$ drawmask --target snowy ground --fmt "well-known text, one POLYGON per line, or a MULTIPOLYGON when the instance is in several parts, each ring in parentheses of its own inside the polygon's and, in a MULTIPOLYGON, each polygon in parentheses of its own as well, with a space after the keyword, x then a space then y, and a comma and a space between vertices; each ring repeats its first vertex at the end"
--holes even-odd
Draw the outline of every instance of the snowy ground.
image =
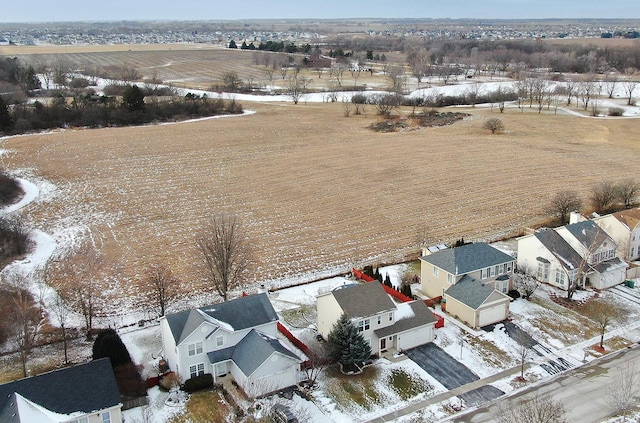
MULTIPOLYGON (((339 404, 331 393, 331 384, 335 382, 326 375, 320 378, 320 387, 313 394, 316 403, 309 403, 294 396, 291 407, 305 408, 312 422, 346 422, 365 421, 403 408, 407 405, 445 391, 444 387, 411 361, 407 360, 392 363, 381 359, 377 365, 381 369, 373 382, 385 401, 366 406, 350 407, 339 404), (398 367, 426 382, 431 388, 428 393, 402 401, 389 390, 386 376, 398 367)), ((438 330, 435 343, 482 378, 517 365, 516 345, 499 327, 488 333, 474 331, 444 315, 446 320, 445 327, 438 330), (487 345, 492 352, 487 354, 487 345)), ((32 282, 31 290, 40 296, 44 288, 36 276, 53 254, 70 248, 86 230, 81 216, 70 217, 64 220, 53 235, 34 229, 32 235, 35 245, 34 251, 25 259, 14 262, 2 271, 2 276, 14 272, 25 275, 32 282)), ((540 331, 530 317, 547 318, 554 312, 533 302, 518 300, 510 305, 513 319, 552 350, 550 356, 563 356, 577 364, 597 358, 588 348, 596 341, 571 339, 540 331)), ((339 277, 274 292, 270 296, 275 308, 279 313, 306 307, 313 316, 316 295, 353 281, 339 277)), ((144 366, 144 374, 151 374, 161 350, 158 325, 153 325, 121 333, 123 338, 136 362, 144 366)), ((28 169, 15 171, 26 194, 18 203, 0 210, 0 214, 20 213, 33 201, 46 201, 54 196, 59 188, 46 181, 35 179, 28 169)), ((163 423, 183 409, 164 405, 168 395, 155 389, 150 390, 150 405, 146 412, 147 421, 163 423)), ((599 108, 621 107, 627 117, 640 117, 640 108, 626 105, 623 93, 616 92, 613 99, 599 100, 599 108)), ((459 94, 468 88, 468 83, 448 86, 423 89, 410 94, 414 96, 432 95, 439 93, 447 95, 459 94)), ((540 365, 550 357, 533 359, 525 378, 532 381, 550 377, 540 365)), ((608 336, 637 337, 638 322, 631 322, 627 325, 620 325, 609 330, 608 336)), ((222 94, 226 98, 234 98, 240 101, 289 101, 288 96, 251 96, 236 94, 222 94)), ((421 418, 432 421, 447 416, 442 404, 435 404, 422 411, 421 418)), ((406 264, 382 269, 383 276, 389 274, 394 284, 398 285, 406 264)), ((510 377, 492 384, 507 393, 519 388, 510 377)), ((145 421, 143 410, 136 409, 126 412, 127 421, 145 421)), ((302 101, 317 102, 326 101, 326 93, 307 94, 302 101)), ((638 305, 607 293, 607 297, 639 312, 638 305)), ((493 91, 500 85, 513 85, 508 81, 483 83, 482 90, 493 91)), ((292 327, 294 333, 301 334, 305 331, 314 331, 312 318, 309 324, 292 327)), ((536 295, 547 299, 551 289, 541 289, 536 295)), ((56 293, 48 291, 44 297, 45 307, 56 293)), ((512 252, 512 246, 503 243, 501 249, 512 252)), ((205 94, 205 91, 185 90, 184 93, 205 94)), ((340 93, 341 97, 349 98, 352 93, 340 93)), ((325 269, 318 269, 318 275, 324 275, 325 269)), ((0 157, 8 152, 0 149, 0 157)), ((557 315, 557 319, 561 320, 567 316, 557 315)), ((301 282, 293 278, 288 283, 301 282)), ((74 316, 80 326, 80 316, 74 316)), ((400 421, 416 416, 401 417, 400 421)), ((585 114, 567 110, 585 117, 585 114)))

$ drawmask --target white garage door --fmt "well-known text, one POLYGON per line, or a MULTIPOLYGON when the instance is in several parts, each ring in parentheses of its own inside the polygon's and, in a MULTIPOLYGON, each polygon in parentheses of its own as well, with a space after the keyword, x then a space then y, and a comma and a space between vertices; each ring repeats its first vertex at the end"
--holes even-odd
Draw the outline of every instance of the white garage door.
POLYGON ((504 304, 499 304, 489 308, 479 310, 479 322, 478 326, 482 327, 491 324, 502 321, 502 320, 506 319, 507 315, 506 310, 508 305, 504 304))

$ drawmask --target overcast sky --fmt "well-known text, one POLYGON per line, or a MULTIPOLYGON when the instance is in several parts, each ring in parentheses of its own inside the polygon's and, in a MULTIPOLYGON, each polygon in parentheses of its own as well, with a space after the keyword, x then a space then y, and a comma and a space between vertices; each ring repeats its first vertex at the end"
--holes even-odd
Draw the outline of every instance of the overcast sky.
POLYGON ((123 20, 189 20, 303 18, 352 18, 356 17, 395 18, 496 18, 504 19, 523 18, 530 19, 553 18, 640 18, 640 0, 399 0, 317 0, 313 1, 299 0, 104 0, 65 0, 61 1, 47 0, 5 0, 0 8, 0 22, 98 21, 123 20))

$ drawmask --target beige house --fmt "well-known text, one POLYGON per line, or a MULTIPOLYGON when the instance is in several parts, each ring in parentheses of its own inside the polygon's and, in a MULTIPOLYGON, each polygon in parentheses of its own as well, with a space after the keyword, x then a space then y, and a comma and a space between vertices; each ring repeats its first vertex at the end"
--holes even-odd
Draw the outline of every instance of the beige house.
POLYGON ((400 304, 396 304, 384 290, 379 281, 361 284, 352 284, 337 288, 330 292, 317 296, 318 331, 326 339, 341 315, 345 314, 358 329, 366 341, 370 344, 373 354, 379 355, 390 350, 400 351, 412 348, 433 341, 435 324, 437 320, 423 301, 414 301, 400 304))
POLYGON ((420 258, 422 291, 431 298, 442 296, 446 305, 447 312, 474 328, 498 322, 508 318, 510 298, 506 294, 511 287, 511 280, 515 267, 515 258, 485 243, 473 243, 454 248, 439 249, 420 258))
POLYGON ((509 309, 510 297, 503 293, 498 291, 491 286, 469 276, 465 275, 460 280, 445 291, 446 307, 446 311, 464 323, 472 328, 478 328, 502 321, 508 318, 509 314, 509 309))
POLYGON ((488 285, 503 293, 507 293, 510 288, 510 282, 515 266, 515 258, 485 243, 480 242, 453 248, 442 249, 438 251, 420 258, 421 270, 421 286, 423 293, 432 298, 443 296, 447 289, 458 282, 461 278, 467 275, 488 285))

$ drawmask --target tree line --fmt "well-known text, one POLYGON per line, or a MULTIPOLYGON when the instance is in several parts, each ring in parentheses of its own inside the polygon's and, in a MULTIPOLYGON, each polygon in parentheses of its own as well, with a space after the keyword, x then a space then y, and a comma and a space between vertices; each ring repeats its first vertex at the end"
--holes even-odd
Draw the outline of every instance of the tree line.
POLYGON ((51 101, 43 102, 38 100, 31 104, 18 104, 10 107, 0 96, 0 134, 15 134, 48 129, 72 127, 84 127, 93 128, 115 126, 124 126, 218 115, 223 113, 230 114, 242 113, 243 109, 241 105, 233 100, 227 101, 217 98, 188 94, 184 97, 172 97, 167 100, 160 100, 156 97, 153 101, 145 101, 145 90, 135 85, 125 86, 122 98, 96 94, 89 90, 77 91, 71 99, 61 92, 56 93, 51 101))

